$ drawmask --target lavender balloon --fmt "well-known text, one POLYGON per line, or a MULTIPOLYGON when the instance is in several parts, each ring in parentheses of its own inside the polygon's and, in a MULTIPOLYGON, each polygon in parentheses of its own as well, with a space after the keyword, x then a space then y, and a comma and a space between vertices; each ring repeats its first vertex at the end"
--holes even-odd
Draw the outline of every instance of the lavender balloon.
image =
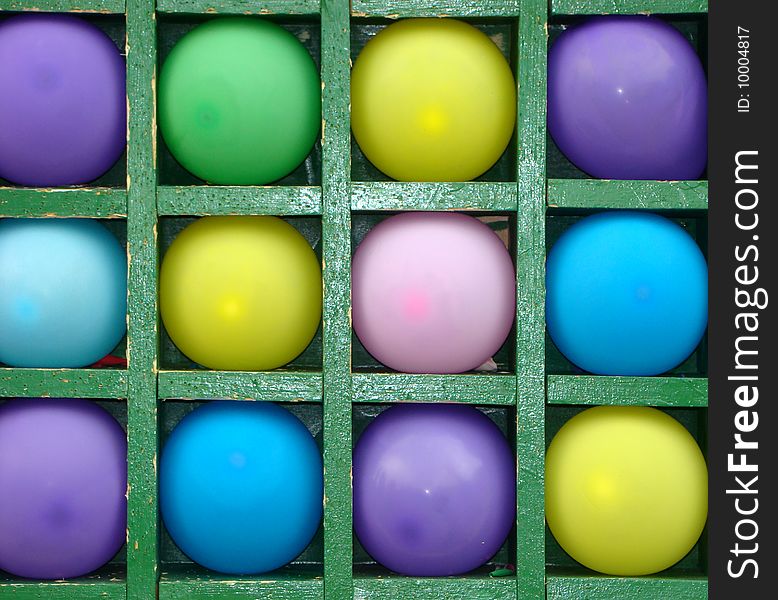
POLYGON ((98 28, 79 18, 52 14, 27 14, 0 21, 0 81, 2 85, 0 96, 0 177, 24 186, 61 186, 87 183, 105 173, 122 154, 126 139, 125 63, 116 45, 98 28))
POLYGON ((550 48, 548 59, 548 125, 551 136, 564 154, 578 167, 596 178, 629 179, 697 179, 704 171, 707 158, 707 88, 703 67, 693 48, 678 30, 657 18, 640 16, 604 16, 592 18, 563 32, 550 48))
POLYGON ((515 462, 509 445, 497 426, 485 415, 473 407, 462 405, 405 404, 392 407, 378 416, 362 434, 353 453, 354 532, 367 552, 378 562, 398 573, 415 576, 444 576, 464 573, 483 565, 498 551, 515 522, 516 502, 515 462))
POLYGON ((57 579, 75 577, 91 572, 111 559, 124 543, 126 524, 127 449, 125 433, 113 417, 96 404, 83 400, 45 399, 19 399, 0 404, 0 569, 21 577, 41 579, 57 579))
POLYGON ((404 213, 387 219, 371 230, 356 250, 352 265, 353 328, 366 349, 378 360, 388 367, 404 372, 455 373, 475 369, 492 357, 508 336, 515 315, 515 272, 510 256, 500 239, 484 224, 472 217, 454 213, 404 213))

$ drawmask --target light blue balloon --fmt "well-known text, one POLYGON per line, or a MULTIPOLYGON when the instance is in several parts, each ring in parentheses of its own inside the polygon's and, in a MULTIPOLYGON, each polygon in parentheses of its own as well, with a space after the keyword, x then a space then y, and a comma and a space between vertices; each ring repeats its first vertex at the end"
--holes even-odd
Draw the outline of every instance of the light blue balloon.
POLYGON ((602 213, 583 219, 564 232, 548 255, 546 269, 546 314, 548 331, 557 348, 574 364, 591 373, 605 375, 656 375, 669 371, 684 361, 694 350, 703 336, 707 321, 707 268, 704 256, 694 240, 676 223, 658 215, 628 211, 602 213))
POLYGON ((165 444, 160 464, 160 505, 165 526, 178 547, 195 562, 212 570, 230 574, 253 574, 271 571, 292 561, 307 547, 317 530, 322 516, 323 490, 323 472, 321 455, 313 438, 302 422, 284 408, 265 402, 215 401, 195 409, 176 426, 165 444))
POLYGON ((15 367, 61 368, 86 366, 100 360, 114 349, 126 332, 127 272, 126 253, 113 235, 99 222, 86 219, 8 219, 0 219, 0 362, 15 367))

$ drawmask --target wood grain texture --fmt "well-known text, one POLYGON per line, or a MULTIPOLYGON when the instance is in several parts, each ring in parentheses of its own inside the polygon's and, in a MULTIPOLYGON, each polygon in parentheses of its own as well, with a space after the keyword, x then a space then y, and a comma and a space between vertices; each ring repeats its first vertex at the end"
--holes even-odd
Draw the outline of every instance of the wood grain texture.
POLYGON ((158 381, 158 396, 162 399, 197 400, 207 399, 254 400, 280 402, 321 402, 322 394, 322 377, 320 373, 271 371, 265 372, 204 371, 160 371, 158 381))
POLYGON ((635 578, 629 577, 609 577, 592 573, 585 576, 567 576, 549 575, 547 585, 547 600, 569 600, 573 599, 602 600, 706 600, 708 596, 707 578, 700 576, 687 576, 665 577, 655 576, 635 578))
POLYGON ((156 194, 159 216, 186 215, 200 216, 213 215, 271 215, 284 216, 321 214, 321 188, 317 186, 271 186, 255 187, 233 186, 160 186, 156 194))
POLYGON ((476 1, 434 0, 351 0, 351 14, 355 17, 383 17, 392 19, 414 17, 513 17, 519 15, 521 0, 480 0, 476 1))
POLYGON ((58 12, 115 14, 123 14, 125 10, 125 0, 0 0, 0 11, 58 12))
POLYGON ((621 405, 671 407, 691 407, 702 408, 708 406, 708 378, 662 377, 641 377, 573 375, 549 375, 547 383, 547 395, 549 404, 608 405, 621 405))
POLYGON ((356 182, 351 184, 351 209, 357 211, 381 211, 385 210, 402 211, 419 210, 440 211, 444 210, 457 211, 515 211, 517 196, 516 183, 475 182, 454 183, 382 182, 356 182))
POLYGON ((402 599, 425 600, 449 600, 453 599, 482 600, 515 600, 516 596, 516 580, 512 577, 499 578, 481 577, 421 578, 390 576, 386 577, 354 577, 354 600, 395 600, 402 599))
POLYGON ((545 341, 544 290, 546 177, 545 170, 546 114, 546 27, 548 7, 545 0, 523 0, 518 32, 518 106, 517 217, 516 221, 517 313, 516 360, 517 388, 516 440, 517 456, 517 543, 516 548, 517 598, 543 598, 545 569, 544 471, 545 373, 545 341))
POLYGON ((127 0, 127 85, 129 125, 127 167, 128 214, 127 235, 129 261, 127 354, 129 379, 128 398, 128 479, 127 600, 150 600, 156 597, 158 570, 158 506, 157 473, 159 437, 158 432, 156 380, 158 337, 157 282, 158 253, 156 202, 156 118, 155 95, 157 54, 156 17, 154 13, 154 0, 127 0))
POLYGON ((708 0, 550 0, 552 15, 583 15, 606 14, 657 14, 706 13, 708 9, 708 0))
POLYGON ((0 597, 4 600, 125 600, 125 580, 120 578, 112 579, 84 578, 86 579, 51 582, 25 581, 12 582, 0 581, 0 597))
POLYGON ((217 574, 193 565, 175 565, 167 568, 161 573, 158 600, 253 600, 262 599, 285 600, 318 600, 323 598, 323 579, 318 569, 293 565, 274 572, 253 577, 243 577, 217 574))
POLYGON ((81 217, 104 218, 127 218, 127 195, 125 190, 105 187, 95 188, 26 188, 0 187, 0 217, 81 217))
POLYGON ((319 0, 157 0, 157 10, 162 13, 174 13, 236 15, 316 15, 319 10, 319 0))
POLYGON ((101 369, 39 369, 17 368, 0 368, 0 397, 39 397, 123 399, 127 397, 128 385, 128 374, 127 370, 101 369))
POLYGON ((388 373, 357 373, 352 375, 352 397, 354 402, 455 402, 486 405, 514 405, 516 400, 516 381, 514 375, 480 375, 476 374, 454 375, 439 375, 388 373))
POLYGON ((614 209, 705 211, 708 207, 708 181, 633 181, 578 179, 549 179, 548 184, 548 208, 597 210, 614 209))
POLYGON ((323 299, 323 412, 324 516, 324 592, 326 600, 347 600, 353 597, 352 564, 352 551, 351 424, 351 379, 350 374, 351 352, 350 291, 351 219, 349 202, 350 152, 350 117, 349 110, 350 64, 348 58, 350 35, 349 0, 321 0, 322 140, 323 235, 322 256, 324 294, 323 299))

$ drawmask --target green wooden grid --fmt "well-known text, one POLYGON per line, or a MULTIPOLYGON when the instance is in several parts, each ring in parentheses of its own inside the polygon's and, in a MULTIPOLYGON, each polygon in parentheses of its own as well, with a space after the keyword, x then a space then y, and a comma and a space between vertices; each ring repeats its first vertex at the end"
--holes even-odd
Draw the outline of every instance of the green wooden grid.
POLYGON ((161 13, 176 13, 226 15, 230 14, 243 15, 315 15, 319 13, 320 5, 319 0, 157 0, 157 11, 161 13))
POLYGON ((684 14, 707 13, 708 7, 708 0, 550 0, 552 15, 583 15, 606 14, 684 14))
POLYGON ((89 13, 110 14, 124 14, 126 9, 126 0, 0 0, 0 11, 30 11, 53 12, 89 13))
POLYGON ((0 596, 23 599, 161 599, 276 598, 310 599, 453 598, 491 599, 590 598, 704 598, 708 582, 703 576, 681 572, 650 578, 616 578, 546 566, 543 491, 546 405, 628 404, 700 408, 707 406, 707 380, 703 377, 599 377, 583 375, 546 375, 543 302, 546 212, 569 211, 581 214, 604 209, 640 209, 702 213, 707 210, 707 182, 637 182, 546 179, 545 74, 548 16, 623 12, 705 13, 706 0, 550 0, 481 0, 143 0, 0 0, 0 10, 26 10, 125 13, 127 30, 129 133, 126 188, 0 189, 0 216, 115 218, 126 220, 129 263, 127 369, 0 369, 0 397, 52 396, 126 399, 129 461, 127 570, 104 569, 89 577, 63 582, 32 582, 0 577, 0 596), (256 14, 278 19, 306 17, 320 22, 323 123, 321 185, 243 187, 192 185, 158 185, 155 109, 158 14, 172 19, 177 15, 256 14), (508 547, 515 548, 516 577, 490 578, 488 568, 466 576, 450 578, 408 578, 353 564, 351 506, 352 413, 362 406, 404 401, 461 402, 507 410, 518 458, 516 537, 508 547), (211 573, 192 564, 161 563, 157 484, 162 402, 206 399, 292 402, 321 407, 325 485, 322 564, 297 563, 268 575, 235 578, 211 573), (351 181, 351 144, 348 100, 350 29, 353 24, 416 16, 500 19, 515 24, 515 66, 519 90, 515 182, 409 183, 382 181, 351 181), (406 210, 451 210, 510 215, 517 276, 517 328, 515 338, 515 371, 451 376, 351 371, 350 272, 352 213, 406 210), (322 369, 286 369, 263 373, 159 369, 161 331, 157 307, 159 245, 157 230, 159 217, 212 215, 267 214, 321 218, 324 298, 322 369))

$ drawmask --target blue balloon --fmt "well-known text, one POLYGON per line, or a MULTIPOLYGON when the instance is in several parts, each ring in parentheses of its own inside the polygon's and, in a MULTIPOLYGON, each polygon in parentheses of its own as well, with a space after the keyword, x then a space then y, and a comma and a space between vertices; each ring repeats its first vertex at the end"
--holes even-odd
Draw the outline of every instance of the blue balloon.
POLYGON ((177 425, 165 444, 160 464, 160 505, 165 526, 178 547, 194 561, 210 569, 229 574, 254 574, 274 570, 293 560, 307 547, 317 530, 322 517, 323 487, 322 459, 316 443, 306 427, 293 415, 283 408, 269 403, 216 401, 193 410, 177 425))
POLYGON ((88 366, 109 354, 121 340, 126 331, 127 273, 126 253, 113 235, 99 222, 86 219, 9 219, 0 219, 0 362, 15 367, 59 368, 88 366))
POLYGON ((548 255, 546 269, 546 314, 548 331, 557 348, 574 364, 591 373, 605 375, 657 375, 668 371, 680 364, 693 352, 703 336, 707 321, 707 266, 703 255, 695 241, 676 223, 658 215, 628 211, 602 213, 583 219, 564 232, 548 255))

